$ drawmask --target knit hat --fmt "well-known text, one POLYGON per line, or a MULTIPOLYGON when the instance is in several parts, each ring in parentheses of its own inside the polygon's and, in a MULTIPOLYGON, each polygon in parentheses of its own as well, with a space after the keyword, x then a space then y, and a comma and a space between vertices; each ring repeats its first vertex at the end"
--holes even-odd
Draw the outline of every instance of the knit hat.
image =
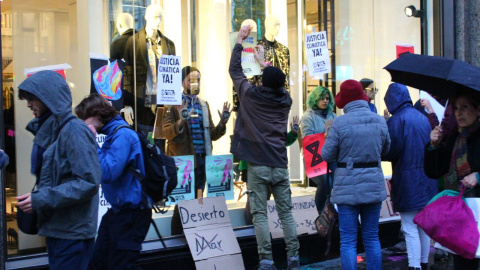
POLYGON ((196 67, 186 66, 182 69, 182 83, 188 75, 192 72, 196 71, 200 73, 200 72, 196 67))
POLYGON ((274 89, 283 87, 285 83, 285 80, 286 76, 280 68, 272 66, 269 66, 263 69, 262 82, 263 86, 268 87, 274 89))
POLYGON ((365 94, 363 90, 362 86, 358 81, 354 80, 350 79, 352 80, 347 80, 342 83, 340 87, 340 92, 336 95, 335 100, 335 104, 336 104, 338 108, 343 109, 345 105, 353 101, 360 100, 364 100, 368 102, 370 100, 369 99, 365 94))

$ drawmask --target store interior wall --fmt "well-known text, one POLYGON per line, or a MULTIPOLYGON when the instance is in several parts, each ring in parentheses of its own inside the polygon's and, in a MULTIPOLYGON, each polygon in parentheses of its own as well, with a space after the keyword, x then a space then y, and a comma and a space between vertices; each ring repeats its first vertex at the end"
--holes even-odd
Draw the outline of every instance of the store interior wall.
MULTIPOLYGON (((29 166, 30 154, 32 146, 33 135, 26 131, 25 127, 29 121, 33 119, 32 113, 26 106, 26 102, 18 100, 18 86, 25 78, 24 69, 34 67, 66 63, 73 67, 67 71, 67 81, 71 88, 74 103, 89 92, 89 81, 85 80, 86 75, 88 80, 88 60, 81 59, 88 53, 88 27, 81 27, 82 31, 77 31, 79 25, 88 26, 88 20, 83 18, 88 18, 84 12, 88 10, 88 5, 81 4, 78 8, 76 1, 67 1, 57 0, 49 2, 50 6, 47 9, 43 3, 36 1, 12 1, 11 5, 13 28, 12 26, 14 67, 15 81, 15 114, 17 177, 17 194, 29 193, 36 179, 30 173, 29 166)), ((19 250, 44 246, 44 239, 40 237, 27 235, 19 232, 19 250)))

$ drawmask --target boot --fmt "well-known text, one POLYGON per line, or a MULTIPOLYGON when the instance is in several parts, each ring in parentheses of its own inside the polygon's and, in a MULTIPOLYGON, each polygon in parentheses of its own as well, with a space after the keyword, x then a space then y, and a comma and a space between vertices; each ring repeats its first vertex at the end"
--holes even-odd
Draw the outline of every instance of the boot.
POLYGON ((421 263, 421 270, 428 270, 428 263, 421 263))
POLYGON ((423 270, 421 268, 417 267, 408 267, 408 270, 423 270))

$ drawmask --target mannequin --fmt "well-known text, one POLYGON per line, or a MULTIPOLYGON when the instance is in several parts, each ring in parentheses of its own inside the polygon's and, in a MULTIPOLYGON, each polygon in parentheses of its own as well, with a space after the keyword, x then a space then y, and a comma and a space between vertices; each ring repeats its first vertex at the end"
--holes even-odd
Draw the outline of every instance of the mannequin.
POLYGON ((273 15, 268 15, 265 20, 265 34, 263 38, 257 42, 257 45, 261 45, 264 47, 265 55, 265 62, 269 62, 271 66, 275 66, 280 68, 286 75, 285 85, 285 89, 289 92, 289 74, 290 64, 289 49, 284 45, 275 40, 275 38, 278 34, 280 27, 280 20, 273 15))
POLYGON ((125 120, 132 126, 136 117, 137 130, 142 131, 147 135, 153 131, 156 109, 156 73, 158 66, 158 61, 162 54, 167 55, 175 55, 175 46, 173 42, 162 34, 159 29, 163 16, 163 11, 160 6, 153 4, 147 7, 145 15, 146 26, 140 30, 133 36, 128 39, 124 52, 125 58, 125 71, 124 88, 125 92, 124 105, 125 103, 124 114, 125 120), (136 81, 134 81, 134 64, 136 71, 136 81), (136 84, 136 96, 133 88, 136 84), (135 41, 135 51, 133 51, 133 44, 135 41), (136 105, 136 116, 133 111, 136 105), (135 53, 135 63, 132 59, 135 53))
POLYGON ((124 54, 125 46, 129 38, 133 35, 134 21, 132 15, 125 13, 121 13, 117 18, 116 22, 116 26, 117 30, 120 35, 121 36, 111 43, 110 50, 110 59, 124 59, 124 54))

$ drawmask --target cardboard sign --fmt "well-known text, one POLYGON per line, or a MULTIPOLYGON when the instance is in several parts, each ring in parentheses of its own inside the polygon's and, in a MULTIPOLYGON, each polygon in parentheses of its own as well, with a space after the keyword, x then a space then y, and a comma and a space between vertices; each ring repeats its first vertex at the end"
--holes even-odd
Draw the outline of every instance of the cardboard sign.
POLYGON ((241 253, 236 237, 230 224, 216 224, 214 225, 209 225, 196 228, 186 229, 184 231, 189 247, 195 261, 232 254, 241 253))
POLYGON ((205 260, 202 260, 195 262, 196 268, 198 270, 220 270, 224 269, 233 270, 241 270, 245 269, 242 256, 240 254, 236 254, 234 255, 230 255, 218 257, 213 258, 205 260))
POLYGON ((323 132, 318 134, 314 134, 303 137, 303 149, 305 170, 308 177, 312 178, 316 176, 322 175, 327 173, 327 163, 322 159, 321 154, 321 150, 323 146, 325 141, 325 136, 323 132))
POLYGON ((205 167, 206 165, 207 192, 207 197, 215 197, 224 196, 226 200, 234 200, 233 183, 234 176, 233 171, 233 155, 213 155, 211 156, 206 156, 205 167))
POLYGON ((158 64, 157 91, 157 104, 174 105, 182 105, 182 87, 181 64, 181 56, 166 55, 162 55, 160 59, 158 64))
POLYGON ((414 53, 414 47, 413 45, 403 44, 397 44, 396 47, 396 58, 398 58, 407 53, 414 53))
POLYGON ((387 196, 386 200, 383 201, 381 209, 379 222, 384 222, 391 221, 400 220, 400 216, 398 212, 394 212, 393 209, 393 205, 391 199, 391 186, 390 182, 391 176, 387 176, 386 178, 385 176, 385 188, 387 196))
POLYGON ((229 214, 224 197, 214 197, 210 198, 206 198, 195 200, 182 201, 178 202, 179 211, 182 223, 184 229, 215 224, 227 223, 230 224, 230 219, 229 214))
POLYGON ((237 269, 244 269, 243 262, 239 245, 232 227, 226 203, 224 197, 213 197, 179 202, 178 207, 186 239, 193 257, 196 262, 197 269, 237 269), (231 267, 233 262, 229 259, 235 259, 234 264, 235 268, 231 267))
MULTIPOLYGON (((244 75, 248 77, 249 76, 260 75, 262 71, 260 65, 256 60, 254 56, 254 48, 257 44, 257 32, 250 32, 249 36, 244 40, 242 44, 243 48, 241 56, 241 63, 244 75)), ((229 35, 230 41, 231 51, 236 43, 238 32, 231 32, 229 35)))
MULTIPOLYGON (((292 197, 292 214, 296 223, 297 231, 297 235, 304 234, 313 234, 317 233, 314 220, 318 217, 318 213, 313 196, 303 196, 299 197, 292 197)), ((267 210, 268 222, 272 238, 283 238, 283 231, 281 221, 278 216, 276 205, 274 200, 268 200, 267 203, 267 210)))
POLYGON ((174 156, 175 163, 177 168, 177 178, 178 180, 176 188, 172 191, 171 196, 176 200, 167 202, 168 205, 174 205, 183 200, 190 200, 195 198, 195 184, 194 161, 194 155, 189 155, 187 156, 174 156))
POLYGON ((322 76, 323 74, 330 73, 331 71, 330 53, 328 49, 327 34, 325 30, 321 32, 313 32, 305 35, 305 42, 307 57, 308 67, 310 76, 322 76))

